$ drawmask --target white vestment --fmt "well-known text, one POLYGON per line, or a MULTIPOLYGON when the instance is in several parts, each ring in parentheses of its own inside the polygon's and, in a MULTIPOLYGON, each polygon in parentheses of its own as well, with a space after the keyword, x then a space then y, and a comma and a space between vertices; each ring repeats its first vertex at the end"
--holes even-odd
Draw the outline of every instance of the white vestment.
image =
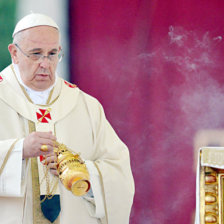
POLYGON ((30 165, 30 161, 22 161, 22 153, 17 151, 22 139, 29 134, 29 123, 33 122, 37 130, 42 130, 46 131, 53 130, 58 142, 66 144, 70 149, 80 153, 82 158, 93 162, 100 175, 103 193, 105 212, 106 216, 98 219, 94 212, 96 209, 95 204, 81 197, 76 197, 59 182, 59 188, 61 204, 60 223, 65 224, 79 223, 90 224, 104 223, 113 224, 128 224, 134 193, 134 184, 130 166, 130 162, 128 149, 118 137, 106 119, 101 105, 96 99, 86 94, 78 88, 72 88, 75 87, 58 77, 51 99, 51 103, 45 106, 37 105, 30 102, 24 94, 12 70, 11 65, 1 72, 0 81, 0 109, 1 113, 0 120, 0 168, 4 167, 0 181, 0 193, 1 223, 6 224, 10 223, 23 224, 29 224, 33 223, 33 211, 32 188, 32 174, 30 165), (50 107, 50 117, 45 117, 45 123, 40 122, 37 115, 50 107), (14 157, 21 161, 17 167, 7 166, 7 162, 10 158, 14 157), (18 186, 7 186, 7 180, 11 178, 17 178, 18 186), (13 171, 14 169, 24 170, 21 174, 15 176, 13 171), (13 150, 9 152, 13 145, 13 150))

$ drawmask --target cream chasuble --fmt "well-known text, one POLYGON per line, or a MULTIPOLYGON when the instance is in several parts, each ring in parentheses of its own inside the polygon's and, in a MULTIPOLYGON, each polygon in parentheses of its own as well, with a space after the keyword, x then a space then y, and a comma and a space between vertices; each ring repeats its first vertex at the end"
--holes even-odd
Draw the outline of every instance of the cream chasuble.
MULTIPOLYGON (((0 107, 1 111, 0 124, 0 168, 6 160, 7 162, 7 153, 10 156, 9 150, 16 141, 25 137, 29 132, 29 122, 34 123, 37 131, 47 131, 52 130, 57 137, 57 141, 65 144, 71 149, 81 154, 82 159, 93 161, 100 174, 102 186, 104 194, 104 203, 106 211, 106 216, 100 219, 93 216, 95 205, 81 197, 76 197, 63 186, 59 180, 57 190, 60 194, 61 203, 60 224, 82 223, 95 224, 99 223, 120 224, 128 224, 130 212, 133 200, 134 190, 134 184, 130 166, 129 153, 126 147, 117 136, 112 128, 106 119, 102 108, 98 101, 60 78, 58 78, 52 97, 51 104, 45 106, 35 105, 28 101, 21 89, 10 67, 8 67, 1 73, 0 82, 0 107)), ((16 196, 0 196, 1 222, 5 224, 10 223, 14 223, 29 224, 33 223, 33 205, 33 198, 31 164, 28 160, 24 174, 22 174, 20 195, 16 196)), ((45 191, 45 186, 40 190, 45 191)), ((11 175, 7 178, 14 178, 11 175)))

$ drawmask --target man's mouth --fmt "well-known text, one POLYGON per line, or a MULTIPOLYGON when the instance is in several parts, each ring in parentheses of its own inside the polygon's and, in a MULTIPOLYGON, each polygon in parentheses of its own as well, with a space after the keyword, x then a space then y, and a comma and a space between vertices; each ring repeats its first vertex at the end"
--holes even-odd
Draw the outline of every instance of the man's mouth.
POLYGON ((49 74, 45 73, 40 73, 36 75, 43 76, 49 76, 49 74))
POLYGON ((44 79, 42 80, 47 79, 48 79, 50 75, 45 73, 38 73, 37 75, 36 73, 36 78, 41 80, 44 79))

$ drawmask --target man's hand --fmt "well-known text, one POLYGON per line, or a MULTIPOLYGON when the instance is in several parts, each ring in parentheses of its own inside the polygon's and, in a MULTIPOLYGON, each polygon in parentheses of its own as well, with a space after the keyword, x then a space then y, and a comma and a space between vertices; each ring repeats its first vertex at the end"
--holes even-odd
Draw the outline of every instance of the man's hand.
POLYGON ((49 169, 52 174, 58 176, 57 167, 57 157, 56 153, 52 152, 48 154, 45 156, 45 159, 44 164, 48 166, 49 169))
POLYGON ((32 132, 24 139, 23 150, 23 159, 33 157, 37 157, 41 155, 43 155, 44 156, 53 152, 54 142, 56 141, 56 137, 51 133, 53 132, 32 132), (41 146, 43 145, 47 145, 48 149, 49 150, 45 152, 41 151, 41 146))

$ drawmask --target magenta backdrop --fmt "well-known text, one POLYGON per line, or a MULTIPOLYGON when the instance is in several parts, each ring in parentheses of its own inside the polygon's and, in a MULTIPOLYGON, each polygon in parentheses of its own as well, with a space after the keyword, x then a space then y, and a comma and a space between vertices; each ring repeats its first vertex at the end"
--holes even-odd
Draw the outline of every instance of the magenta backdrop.
POLYGON ((130 222, 132 224, 187 224, 192 223, 195 206, 195 174, 193 166, 194 151, 193 146, 193 140, 196 132, 201 129, 224 128, 224 97, 223 92, 224 76, 223 72, 224 66, 224 44, 223 40, 224 22, 224 1, 220 0, 150 0, 78 0, 70 0, 70 29, 71 81, 77 84, 81 89, 98 98, 104 107, 107 117, 121 138, 129 146, 131 157, 131 163, 136 186, 136 192, 130 222))

